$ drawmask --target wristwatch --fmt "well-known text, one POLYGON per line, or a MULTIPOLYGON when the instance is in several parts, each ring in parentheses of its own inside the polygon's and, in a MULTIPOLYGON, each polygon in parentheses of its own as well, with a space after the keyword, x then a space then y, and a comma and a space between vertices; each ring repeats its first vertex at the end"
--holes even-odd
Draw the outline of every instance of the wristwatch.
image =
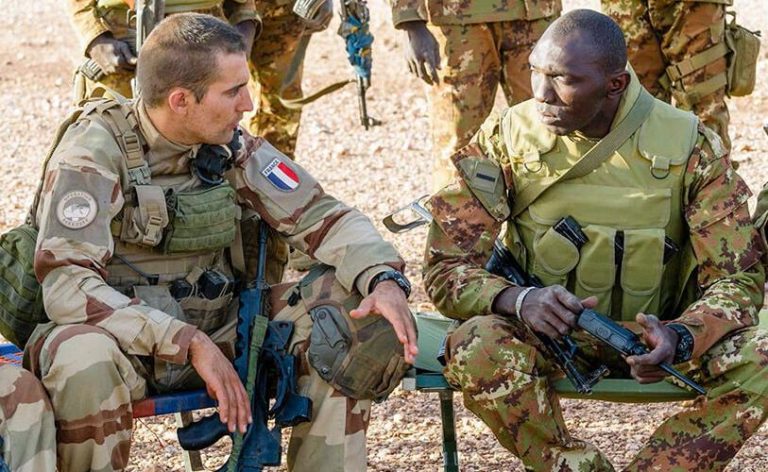
POLYGON ((406 298, 408 298, 411 292, 411 285, 407 278, 400 272, 396 270, 388 270, 380 273, 373 277, 369 285, 369 293, 373 292, 377 284, 386 280, 392 280, 402 289, 405 294, 406 298))
POLYGON ((690 360, 692 356, 694 344, 693 336, 685 326, 675 323, 667 324, 667 326, 678 334, 678 342, 676 348, 673 364, 678 364, 690 360))

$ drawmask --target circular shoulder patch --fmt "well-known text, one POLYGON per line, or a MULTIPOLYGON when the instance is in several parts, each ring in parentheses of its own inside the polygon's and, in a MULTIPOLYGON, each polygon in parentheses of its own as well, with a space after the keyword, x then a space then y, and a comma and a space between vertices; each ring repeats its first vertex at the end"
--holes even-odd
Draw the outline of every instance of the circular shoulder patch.
POLYGON ((89 193, 85 191, 76 190, 66 193, 58 203, 56 213, 58 221, 64 226, 70 229, 80 229, 86 227, 96 219, 98 208, 95 198, 89 193))

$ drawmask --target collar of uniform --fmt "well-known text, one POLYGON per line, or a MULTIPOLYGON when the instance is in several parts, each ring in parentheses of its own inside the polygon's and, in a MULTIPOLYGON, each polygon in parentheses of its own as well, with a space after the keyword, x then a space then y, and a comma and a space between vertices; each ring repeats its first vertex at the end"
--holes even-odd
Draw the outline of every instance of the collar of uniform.
POLYGON ((173 142, 164 137, 157 129, 151 120, 142 101, 138 100, 135 104, 135 108, 142 134, 145 139, 148 148, 145 154, 145 158, 153 174, 170 174, 185 173, 189 171, 189 161, 198 151, 201 145, 185 145, 173 142))

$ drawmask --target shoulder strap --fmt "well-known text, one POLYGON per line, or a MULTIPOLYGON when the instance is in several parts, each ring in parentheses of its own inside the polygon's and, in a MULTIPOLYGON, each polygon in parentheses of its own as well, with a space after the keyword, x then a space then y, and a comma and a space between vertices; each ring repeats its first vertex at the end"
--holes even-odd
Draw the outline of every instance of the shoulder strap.
POLYGON ((558 182, 585 176, 597 168, 609 157, 643 124, 653 107, 654 99, 647 91, 641 90, 640 94, 627 115, 602 139, 596 144, 573 166, 558 176, 553 176, 531 184, 515 195, 515 200, 510 217, 513 218, 519 215, 550 187, 558 182))

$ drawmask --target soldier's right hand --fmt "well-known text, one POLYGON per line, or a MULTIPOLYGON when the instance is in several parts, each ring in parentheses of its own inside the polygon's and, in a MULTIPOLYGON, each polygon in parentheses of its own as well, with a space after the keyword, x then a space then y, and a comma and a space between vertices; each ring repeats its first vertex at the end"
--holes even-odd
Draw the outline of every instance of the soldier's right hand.
POLYGON ((89 45, 86 51, 86 55, 95 61, 101 68, 105 74, 112 74, 119 71, 132 71, 136 68, 137 59, 130 47, 128 43, 115 39, 108 33, 104 33, 93 40, 89 45))
POLYGON ((571 330, 577 327, 578 315, 586 308, 594 308, 597 304, 597 297, 591 297, 581 300, 561 286, 557 285, 532 290, 523 300, 520 312, 518 316, 535 331, 554 339, 570 334, 571 330))
POLYGON ((438 84, 439 80, 437 70, 440 69, 440 57, 439 46, 436 39, 428 29, 424 21, 410 21, 402 25, 402 29, 406 31, 408 39, 408 45, 404 46, 409 71, 429 85, 438 84))
POLYGON ((231 362, 212 341, 209 337, 198 330, 190 343, 188 356, 192 365, 205 384, 209 395, 219 402, 219 416, 222 423, 226 423, 230 432, 234 432, 236 428, 244 434, 248 426, 252 421, 250 405, 246 391, 231 362))

